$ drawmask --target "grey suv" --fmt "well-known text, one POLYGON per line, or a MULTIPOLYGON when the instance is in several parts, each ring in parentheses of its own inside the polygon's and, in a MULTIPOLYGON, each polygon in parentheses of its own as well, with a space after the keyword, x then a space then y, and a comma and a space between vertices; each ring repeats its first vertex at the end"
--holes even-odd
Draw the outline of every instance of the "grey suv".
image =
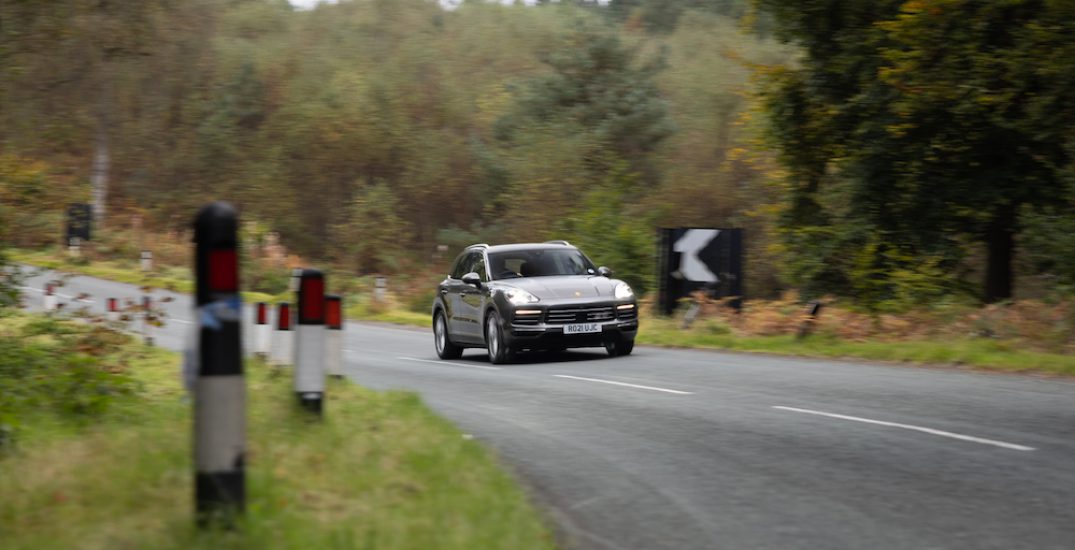
POLYGON ((560 350, 571 348, 604 346, 611 356, 628 355, 633 349, 638 327, 638 304, 631 288, 622 281, 611 278, 612 272, 604 267, 598 268, 579 250, 565 241, 552 241, 538 244, 471 245, 457 257, 449 274, 440 284, 431 310, 436 350, 441 359, 457 359, 465 348, 486 348, 492 363, 510 362, 516 352, 523 350, 560 350))

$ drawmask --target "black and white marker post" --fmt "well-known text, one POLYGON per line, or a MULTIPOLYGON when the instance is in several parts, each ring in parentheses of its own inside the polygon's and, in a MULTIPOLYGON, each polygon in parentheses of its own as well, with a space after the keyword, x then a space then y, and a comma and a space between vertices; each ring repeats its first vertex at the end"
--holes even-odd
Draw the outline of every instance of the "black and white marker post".
POLYGON ((298 310, 295 340, 294 388, 300 403, 303 408, 319 416, 322 416, 325 381, 325 282, 323 273, 315 269, 306 269, 301 272, 298 288, 298 310))
POLYGON ((255 307, 255 328, 254 336, 255 342, 254 351, 255 355, 263 359, 267 359, 269 355, 271 338, 271 326, 268 320, 268 305, 264 302, 258 302, 255 307))
POLYGON ((117 298, 107 298, 107 314, 106 319, 111 322, 116 322, 120 320, 120 316, 117 305, 117 298))
POLYGON ((325 295, 326 317, 326 353, 325 366, 327 375, 338 379, 343 378, 342 366, 343 362, 343 330, 341 297, 337 295, 325 295))
POLYGON ((280 366, 290 364, 293 357, 293 348, 294 332, 292 329, 292 317, 290 304, 286 302, 282 302, 277 305, 276 331, 271 346, 271 362, 276 365, 280 366))
POLYGON ((45 290, 43 304, 44 310, 47 312, 52 312, 58 310, 58 302, 57 297, 55 294, 55 284, 49 281, 45 286, 45 290))
POLYGON ((153 344, 153 338, 151 333, 151 329, 153 320, 152 307, 152 300, 150 296, 144 294, 142 307, 143 311, 142 322, 144 340, 147 345, 152 346, 153 344))
POLYGON ((237 217, 234 208, 226 202, 215 202, 203 208, 196 219, 194 240, 196 244, 195 271, 197 284, 196 297, 198 326, 197 377, 194 386, 194 454, 196 468, 195 495, 198 525, 203 527, 213 525, 232 526, 236 516, 245 511, 245 392, 241 339, 241 303, 239 291, 237 217))

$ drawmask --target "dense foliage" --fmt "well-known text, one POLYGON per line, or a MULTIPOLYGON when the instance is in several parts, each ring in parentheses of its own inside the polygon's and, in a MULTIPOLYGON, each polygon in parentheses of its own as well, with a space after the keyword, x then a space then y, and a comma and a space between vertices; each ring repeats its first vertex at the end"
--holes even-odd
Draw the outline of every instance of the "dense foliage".
POLYGON ((129 336, 101 326, 88 327, 48 318, 34 319, 6 319, 0 334, 0 452, 16 439, 17 432, 30 416, 51 415, 70 423, 85 424, 107 412, 115 401, 134 392, 134 384, 123 363, 127 359, 114 356, 116 349, 130 341, 129 336))
MULTIPOLYGON (((746 3, 731 11, 684 3, 676 11, 698 10, 688 24, 662 28, 656 38, 635 22, 653 15, 652 6, 618 7, 611 12, 592 3, 527 6, 467 1, 452 11, 425 0, 350 1, 298 12, 282 1, 230 0, 92 4, 71 0, 50 7, 27 1, 3 4, 0 150, 10 158, 45 160, 67 199, 89 200, 97 172, 108 174, 108 227, 127 226, 131 209, 146 213, 158 229, 183 229, 194 206, 214 197, 239 203, 245 215, 282 234, 284 243, 302 255, 335 259, 359 273, 393 271, 430 258, 438 244, 559 238, 591 244, 594 258, 645 285, 653 271, 653 228, 659 225, 742 225, 749 206, 742 190, 762 187, 763 169, 729 157, 728 151, 746 146, 749 133, 736 124, 744 110, 749 71, 746 61, 781 62, 788 50, 745 33, 737 27, 746 3)), ((53 240, 58 232, 38 230, 31 234, 53 240)), ((39 218, 53 228, 59 220, 39 218)))
POLYGON ((863 303, 878 305, 912 299, 929 300, 954 289, 968 257, 985 255, 983 298, 991 302, 1012 297, 1015 244, 1024 207, 1057 209, 1070 215, 1072 154, 1075 149, 1072 73, 1059 62, 1075 50, 1075 27, 1071 2, 1028 0, 1006 2, 942 1, 771 1, 762 2, 774 13, 778 34, 803 46, 802 64, 772 72, 766 101, 774 139, 789 174, 784 226, 792 276, 806 291, 851 293, 863 303))
POLYGON ((349 0, 297 11, 283 0, 191 0, 108 2, 10 0, 0 4, 0 173, 4 240, 25 247, 56 241, 64 202, 100 201, 106 230, 144 225, 158 231, 184 231, 196 206, 214 198, 232 200, 262 233, 276 232, 289 251, 362 274, 440 270, 457 248, 471 243, 570 239, 644 291, 654 282, 654 228, 671 226, 744 227, 747 235, 746 292, 760 298, 792 286, 808 295, 841 294, 874 308, 899 307, 969 290, 970 279, 986 275, 983 297, 992 300, 1012 294, 1012 265, 1046 292, 1073 278, 1068 262, 1047 260, 1071 217, 1072 83, 1065 61, 1073 52, 1071 3, 1055 0, 1021 0, 1003 3, 884 1, 629 0, 521 3, 458 1, 452 10, 433 0, 349 0), (766 76, 762 104, 754 102, 758 74, 766 76), (769 127, 768 144, 756 137, 769 127))

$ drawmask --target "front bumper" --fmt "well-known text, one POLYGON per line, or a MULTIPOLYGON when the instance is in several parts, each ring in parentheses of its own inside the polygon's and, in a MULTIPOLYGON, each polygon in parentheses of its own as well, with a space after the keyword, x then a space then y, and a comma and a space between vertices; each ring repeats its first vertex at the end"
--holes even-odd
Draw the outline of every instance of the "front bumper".
POLYGON ((580 334, 564 334, 564 325, 549 324, 525 325, 511 324, 505 334, 508 345, 515 350, 528 349, 547 349, 593 347, 603 346, 606 342, 614 340, 621 341, 634 339, 638 330, 638 323, 637 319, 619 319, 607 321, 600 323, 600 332, 580 334))

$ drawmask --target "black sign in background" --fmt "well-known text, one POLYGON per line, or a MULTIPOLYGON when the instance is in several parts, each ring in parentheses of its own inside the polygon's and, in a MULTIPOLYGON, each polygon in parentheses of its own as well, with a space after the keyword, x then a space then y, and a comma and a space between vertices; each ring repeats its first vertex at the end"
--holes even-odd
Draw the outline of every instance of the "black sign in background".
POLYGON ((698 290, 706 290, 711 298, 738 297, 730 303, 737 309, 741 307, 742 285, 742 229, 698 228, 664 228, 659 230, 660 241, 659 256, 659 283, 658 306, 662 314, 669 315, 673 313, 679 299, 685 297, 698 290), (674 251, 675 243, 691 229, 715 230, 720 232, 696 255, 718 279, 716 283, 688 280, 679 272, 683 254, 674 251))
POLYGON ((91 240, 92 213, 91 205, 83 203, 73 203, 68 206, 67 213, 67 222, 65 239, 68 246, 72 246, 76 238, 82 241, 87 241, 91 240))

